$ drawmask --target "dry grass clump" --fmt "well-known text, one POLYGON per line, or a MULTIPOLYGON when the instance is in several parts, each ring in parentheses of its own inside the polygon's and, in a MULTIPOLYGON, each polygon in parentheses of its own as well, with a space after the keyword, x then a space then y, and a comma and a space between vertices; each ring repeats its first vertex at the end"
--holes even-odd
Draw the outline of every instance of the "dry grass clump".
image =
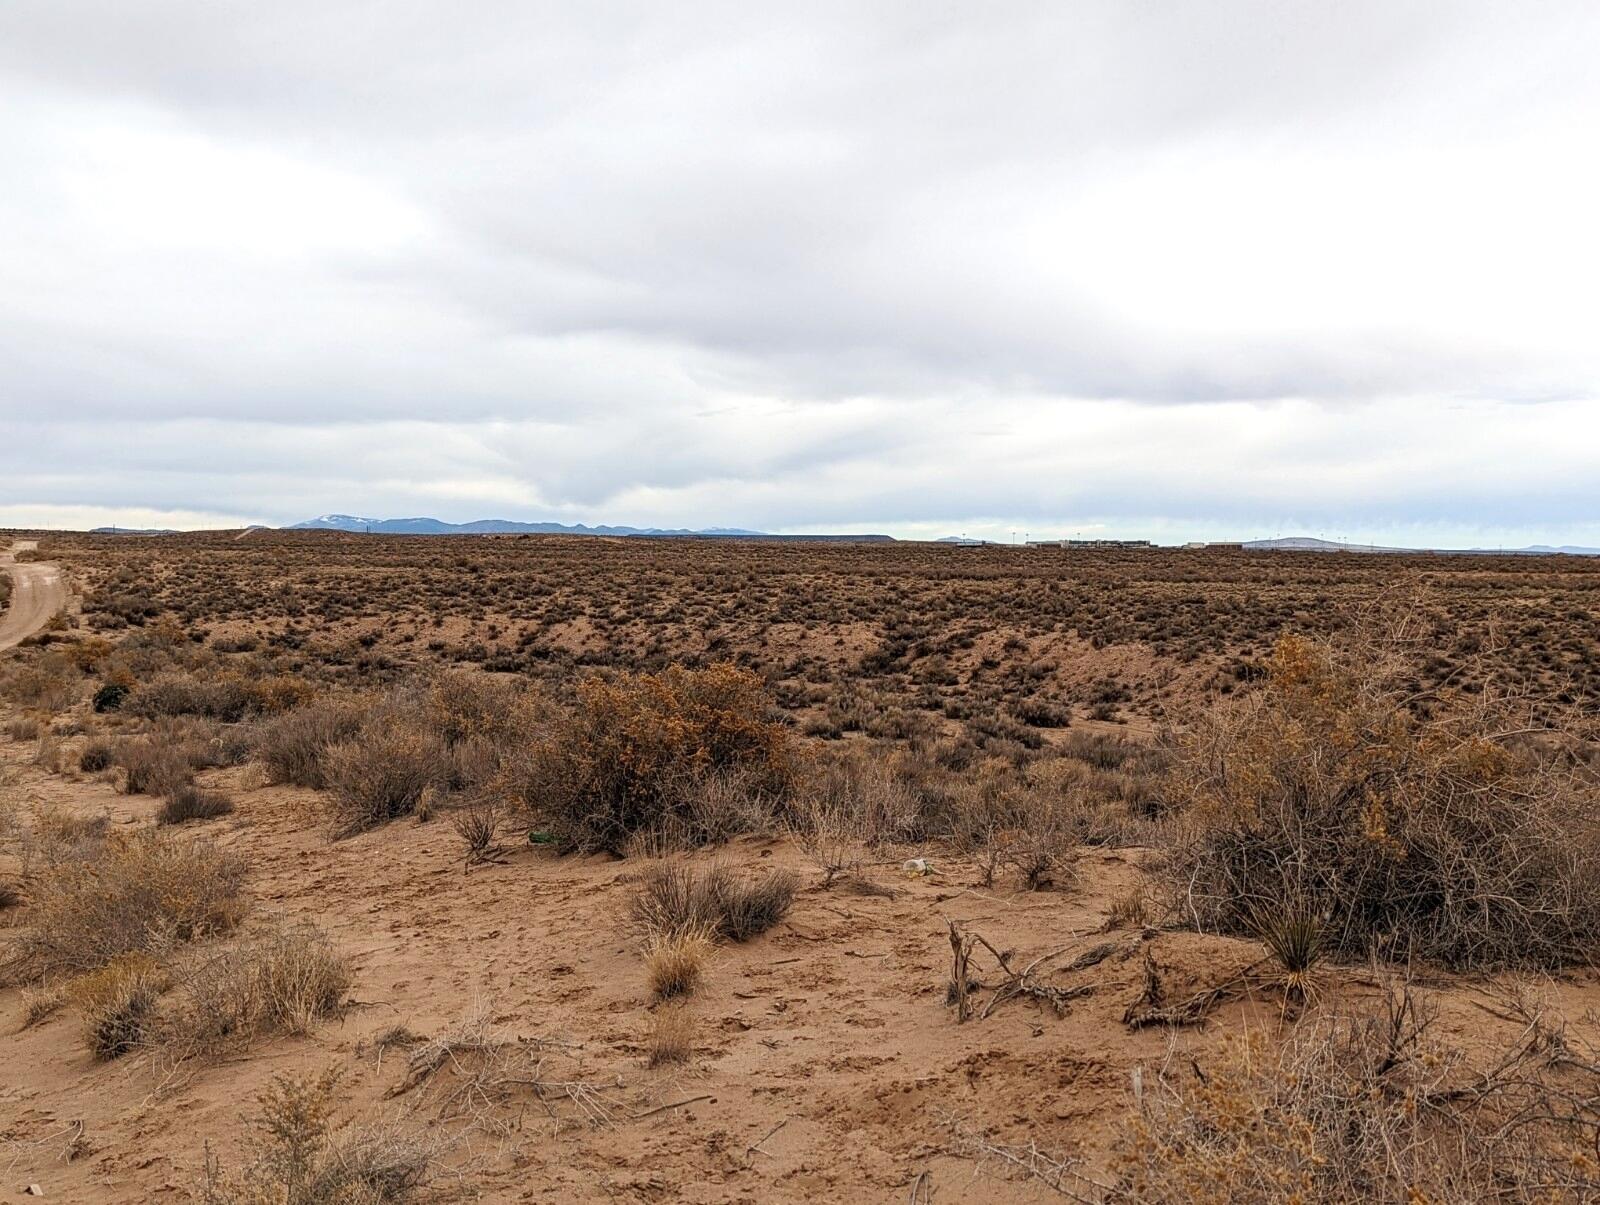
POLYGON ((231 931, 245 912, 243 858, 206 840, 154 829, 129 833, 115 832, 65 857, 47 861, 31 879, 28 923, 14 940, 13 958, 24 979, 92 972, 125 955, 157 953, 179 944, 231 931))
POLYGON ((646 937, 645 958, 647 984, 656 998, 664 1000, 693 994, 702 981, 714 948, 714 932, 707 927, 652 931, 646 937))
POLYGON ((44 721, 36 715, 21 715, 13 718, 6 723, 6 732, 12 741, 20 742, 37 740, 44 729, 44 721))
MULTIPOLYGON (((689 845, 722 840, 733 834, 710 823, 712 814, 726 822, 730 812, 722 799, 711 813, 699 809, 700 784, 715 774, 735 774, 768 816, 789 790, 793 776, 786 729, 768 718, 771 706, 758 676, 727 663, 696 670, 675 666, 659 674, 642 674, 582 683, 573 709, 555 717, 542 737, 506 766, 500 785, 567 849, 624 853, 636 833, 673 827, 689 845)), ((752 808, 735 822, 748 825, 752 808)))
POLYGON ((161 1016, 160 1040, 169 1053, 178 1058, 201 1057, 250 1042, 256 1036, 267 1033, 306 1034, 317 1019, 337 1014, 344 1004, 352 978, 348 962, 334 948, 325 934, 311 924, 272 928, 198 961, 176 976, 176 996, 161 1016))
POLYGON ((1173 797, 1183 806, 1185 831, 1172 860, 1176 893, 1197 926, 1249 934, 1257 907, 1290 896, 1329 918, 1322 941, 1330 955, 1433 958, 1453 967, 1554 966, 1592 960, 1600 949, 1600 790, 1582 768, 1517 740, 1533 724, 1490 696, 1416 692, 1393 649, 1373 641, 1341 648, 1288 637, 1276 647, 1263 691, 1219 710, 1194 733, 1173 783, 1173 797))
POLYGON ((63 982, 55 982, 24 989, 21 995, 23 1010, 23 1020, 21 1028, 26 1029, 43 1022, 55 1014, 66 1004, 68 997, 68 985, 63 982))
POLYGON ((1163 1071, 1141 1091, 1116 1196, 1161 1205, 1274 1205, 1294 1201, 1314 1202, 1467 1205, 1488 1200, 1528 1203, 1592 1200, 1596 1187, 1592 1147, 1600 1132, 1600 1063, 1569 1045, 1562 1031, 1529 1014, 1523 1036, 1491 1057, 1485 1070, 1475 1070, 1429 1033, 1433 1013, 1404 990, 1390 992, 1376 1009, 1305 1024, 1275 1049, 1261 1033, 1235 1041, 1218 1064, 1163 1071))
POLYGON ((680 1065, 689 1062, 694 1051, 695 1019, 688 1007, 679 1002, 658 1006, 651 1015, 646 1036, 646 1064, 651 1068, 670 1065, 680 1065))
POLYGON ((269 781, 316 789, 327 789, 326 760, 329 750, 355 736, 372 706, 371 700, 363 696, 332 695, 313 700, 299 707, 264 721, 255 734, 254 752, 264 768, 269 781))
POLYGON ((339 1077, 336 1067, 317 1077, 294 1078, 278 1075, 260 1097, 244 1167, 236 1174, 227 1172, 208 1148, 198 1199, 206 1205, 375 1205, 406 1200, 425 1184, 437 1153, 435 1144, 394 1124, 336 1125, 333 1100, 339 1077))
POLYGON ((665 934, 700 930, 733 941, 744 941, 775 926, 789 911, 799 887, 798 877, 788 870, 774 870, 755 878, 744 878, 727 866, 713 865, 702 874, 683 861, 662 860, 643 870, 631 905, 635 920, 646 933, 665 934))
POLYGON ((191 784, 180 788, 167 797, 155 817, 157 825, 175 825, 190 821, 214 819, 230 814, 236 809, 233 801, 222 793, 202 790, 191 784))
POLYGON ((167 986, 166 978, 155 961, 145 953, 121 955, 103 967, 79 977, 66 986, 65 995, 81 1014, 86 1044, 97 1059, 106 1060, 118 1058, 143 1045, 151 1031, 160 994, 167 986))

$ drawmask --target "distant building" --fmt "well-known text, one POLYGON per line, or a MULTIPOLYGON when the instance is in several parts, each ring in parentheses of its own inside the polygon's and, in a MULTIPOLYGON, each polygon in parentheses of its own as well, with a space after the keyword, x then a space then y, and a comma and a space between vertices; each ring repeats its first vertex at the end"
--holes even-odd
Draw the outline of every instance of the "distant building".
POLYGON ((1085 539, 1064 539, 1060 540, 1029 541, 1027 546, 1038 548, 1088 549, 1149 549, 1154 547, 1153 542, 1148 540, 1085 539))

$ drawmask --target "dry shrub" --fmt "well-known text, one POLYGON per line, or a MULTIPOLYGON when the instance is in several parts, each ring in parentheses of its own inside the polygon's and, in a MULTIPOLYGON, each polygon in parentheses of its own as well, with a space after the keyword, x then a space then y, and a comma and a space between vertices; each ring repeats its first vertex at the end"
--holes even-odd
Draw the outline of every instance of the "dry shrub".
POLYGON ((477 673, 449 672, 440 675, 429 683, 421 704, 422 718, 426 725, 453 747, 478 741, 496 742, 520 722, 519 711, 524 704, 523 691, 517 684, 477 673))
POLYGON ((31 715, 23 715, 11 719, 6 726, 7 733, 11 740, 17 742, 37 740, 44 729, 44 723, 39 716, 31 715))
POLYGON ((693 1015, 687 1006, 681 1003, 662 1004, 651 1014, 646 1038, 647 1066, 654 1068, 667 1065, 680 1065, 688 1062, 693 1054, 696 1023, 693 1015))
POLYGON ((493 798, 474 801, 451 816, 451 825, 466 847, 466 867, 501 861, 504 852, 497 839, 502 818, 498 804, 493 798))
POLYGON ((170 730, 125 741, 117 751, 117 762, 126 770, 122 789, 128 794, 168 795, 192 782, 195 768, 190 747, 175 731, 170 730))
POLYGON ((1369 1011, 1306 1023, 1274 1050, 1261 1032, 1233 1042, 1216 1065, 1161 1072, 1143 1091, 1127 1144, 1117 1197, 1162 1205, 1279 1205, 1296 1201, 1313 1202, 1469 1205, 1488 1200, 1525 1203, 1592 1200, 1596 1188, 1592 1150, 1600 1131, 1600 1063, 1570 1047, 1563 1032, 1532 1015, 1516 1044, 1493 1053, 1484 1069, 1469 1069, 1450 1043, 1434 1041, 1429 1031, 1434 1014, 1401 989, 1369 1011))
POLYGON ((1111 898, 1108 910, 1107 928, 1111 929, 1141 927, 1152 923, 1156 916, 1156 907, 1146 887, 1140 884, 1111 898))
POLYGON ((673 667, 664 672, 582 683, 573 709, 555 717, 542 736, 506 766, 500 785, 567 849, 624 853, 635 833, 672 826, 680 829, 689 843, 721 840, 732 834, 713 830, 695 806, 698 784, 715 774, 735 774, 768 816, 790 790, 793 774, 785 728, 768 718, 771 706, 758 676, 730 664, 721 664, 698 670, 673 667))
POLYGON ((351 982, 350 966, 315 925, 306 924, 292 927, 273 927, 196 963, 178 976, 174 1002, 163 1012, 160 1029, 161 1043, 176 1058, 202 1057, 247 1044, 256 1036, 269 1033, 305 1034, 317 1019, 337 1013, 342 1008, 351 982))
POLYGON ((79 769, 86 773, 96 773, 109 769, 115 762, 115 747, 111 742, 103 738, 96 738, 87 742, 80 751, 78 763, 79 769))
POLYGON ((631 906, 635 920, 646 933, 702 932, 740 942, 767 930, 780 921, 789 911, 799 886, 798 877, 786 870, 775 870, 753 879, 744 878, 726 866, 713 865, 702 875, 684 862, 662 861, 649 866, 641 875, 631 906))
POLYGON ((865 840, 859 819, 842 799, 824 797, 807 797, 793 808, 789 824, 789 836, 800 852, 823 873, 823 886, 831 886, 837 879, 858 877, 861 865, 865 840))
POLYGON ((797 834, 814 833, 820 846, 856 843, 875 846, 885 843, 916 840, 932 835, 918 797, 909 784, 897 777, 893 763, 882 755, 855 752, 816 763, 804 788, 803 802, 792 809, 797 834))
POLYGON ((191 784, 180 788, 168 796, 155 816, 157 825, 177 825, 188 821, 215 819, 232 813, 236 809, 233 801, 224 794, 199 789, 191 784))
POLYGON ((182 836, 160 830, 113 833, 79 855, 48 863, 31 880, 28 926, 16 937, 14 955, 24 978, 80 974, 98 969, 124 955, 161 952, 177 944, 231 931, 245 911, 243 858, 203 838, 182 836))
POLYGON ((426 1181, 437 1152, 436 1144, 393 1123, 335 1126, 333 1097, 340 1077, 336 1067, 319 1076, 298 1078, 275 1076, 272 1084, 258 1097, 260 1112, 253 1120, 248 1160, 240 1173, 230 1175, 208 1149, 204 1177, 197 1196, 206 1205, 381 1205, 410 1198, 426 1181))
POLYGON ((151 1030, 159 997, 166 986, 166 979, 153 959, 141 952, 120 956, 101 968, 74 979, 66 988, 66 996, 81 1013, 86 1044, 97 1059, 107 1060, 118 1058, 143 1045, 151 1030))
POLYGON ((79 695, 81 678, 70 657, 58 652, 53 652, 18 667, 0 681, 0 695, 19 707, 49 712, 64 711, 75 703, 79 695))
POLYGON ((268 781, 315 789, 327 789, 325 762, 329 749, 355 736, 372 706, 371 700, 361 696, 330 696, 315 700, 263 722, 255 734, 254 752, 264 767, 268 781))
POLYGON ((645 956, 647 983, 657 999, 669 999, 692 994, 701 982, 714 947, 714 934, 708 927, 651 932, 646 939, 645 956))
POLYGON ((147 718, 178 716, 198 716, 233 723, 260 710, 260 701, 251 684, 238 677, 204 678, 189 674, 165 675, 138 686, 126 698, 120 709, 130 714, 147 718))
POLYGON ((1191 736, 1172 788, 1185 810, 1186 834, 1172 860, 1176 893, 1197 926, 1247 934, 1260 903, 1293 896, 1330 919, 1323 941, 1334 956, 1425 957, 1456 967, 1553 966, 1591 960, 1600 944, 1600 795, 1591 776, 1506 735, 1529 729, 1529 720, 1493 697, 1418 696, 1392 647, 1372 639, 1337 647, 1291 637, 1277 645, 1264 689, 1217 712, 1191 736))
POLYGON ((414 812, 426 791, 439 786, 447 768, 446 746, 439 737, 399 718, 374 718, 352 739, 329 749, 326 756, 326 778, 335 798, 335 808, 341 833, 353 833, 414 812))

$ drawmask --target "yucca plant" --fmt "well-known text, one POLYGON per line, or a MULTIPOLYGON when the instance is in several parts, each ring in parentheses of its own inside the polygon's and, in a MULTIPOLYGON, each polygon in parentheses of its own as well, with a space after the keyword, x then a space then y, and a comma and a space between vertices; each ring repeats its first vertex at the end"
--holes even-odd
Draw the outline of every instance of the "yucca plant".
POLYGON ((1288 996, 1304 1000, 1313 988, 1312 975, 1324 952, 1325 921, 1322 912, 1306 899, 1291 897, 1258 904, 1250 913, 1250 927, 1283 969, 1285 991, 1288 996))

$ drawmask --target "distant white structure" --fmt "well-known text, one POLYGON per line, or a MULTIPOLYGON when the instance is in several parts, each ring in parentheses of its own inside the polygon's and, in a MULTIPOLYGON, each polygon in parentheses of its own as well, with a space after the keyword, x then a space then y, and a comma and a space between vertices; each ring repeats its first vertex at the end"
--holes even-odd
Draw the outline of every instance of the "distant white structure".
POLYGON ((1150 540, 1085 539, 1062 539, 1057 540, 1029 541, 1027 546, 1034 548, 1094 549, 1149 549, 1155 546, 1150 540))

